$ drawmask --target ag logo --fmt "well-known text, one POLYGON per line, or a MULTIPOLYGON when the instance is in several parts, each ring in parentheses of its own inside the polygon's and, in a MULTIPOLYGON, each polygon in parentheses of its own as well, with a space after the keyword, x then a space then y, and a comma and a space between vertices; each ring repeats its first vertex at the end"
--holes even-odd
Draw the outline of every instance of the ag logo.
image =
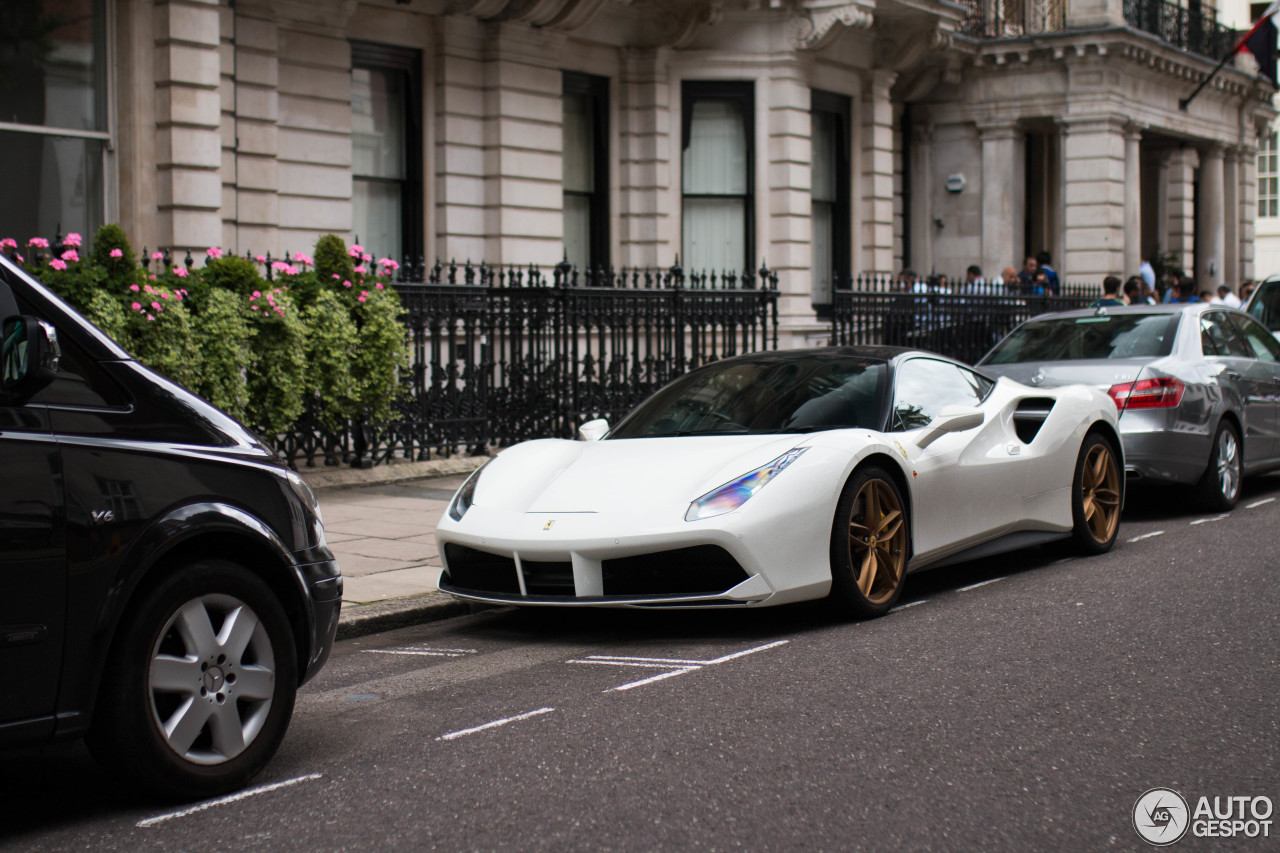
POLYGON ((1180 840, 1189 828, 1190 814, 1186 800, 1179 794, 1171 789, 1158 787, 1149 790, 1139 797, 1133 808, 1132 818, 1135 829, 1144 840, 1155 846, 1167 846, 1180 840))

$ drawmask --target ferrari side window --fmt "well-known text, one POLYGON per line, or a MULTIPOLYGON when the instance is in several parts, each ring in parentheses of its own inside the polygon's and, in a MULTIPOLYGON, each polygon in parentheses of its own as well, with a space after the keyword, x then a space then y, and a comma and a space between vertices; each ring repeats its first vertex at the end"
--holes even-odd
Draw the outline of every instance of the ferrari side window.
POLYGON ((905 431, 928 426, 946 406, 976 407, 982 403, 993 384, 983 377, 950 363, 926 358, 913 358, 901 364, 897 370, 891 431, 905 431))

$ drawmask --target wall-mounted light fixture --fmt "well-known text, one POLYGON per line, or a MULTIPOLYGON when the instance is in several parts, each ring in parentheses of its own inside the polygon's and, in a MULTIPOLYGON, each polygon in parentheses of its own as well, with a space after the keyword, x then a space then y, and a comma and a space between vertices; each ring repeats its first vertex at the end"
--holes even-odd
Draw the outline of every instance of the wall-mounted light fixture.
POLYGON ((953 194, 957 194, 963 191, 966 183, 964 176, 961 174, 953 174, 945 179, 945 186, 947 191, 953 194))

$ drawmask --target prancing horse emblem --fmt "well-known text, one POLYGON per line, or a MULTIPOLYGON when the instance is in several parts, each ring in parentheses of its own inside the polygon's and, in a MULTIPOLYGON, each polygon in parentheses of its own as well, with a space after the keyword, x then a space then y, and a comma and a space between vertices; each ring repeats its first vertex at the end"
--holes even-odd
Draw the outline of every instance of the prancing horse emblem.
POLYGON ((545 531, 550 529, 554 524, 554 519, 548 520, 542 529, 545 531))

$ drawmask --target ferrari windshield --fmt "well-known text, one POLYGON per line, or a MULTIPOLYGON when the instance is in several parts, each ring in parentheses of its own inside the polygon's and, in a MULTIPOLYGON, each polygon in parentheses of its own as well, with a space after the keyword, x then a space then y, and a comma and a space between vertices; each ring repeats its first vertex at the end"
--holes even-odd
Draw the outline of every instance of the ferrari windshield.
POLYGON ((1166 356, 1171 352, 1179 314, 1154 313, 1150 314, 1127 314, 1048 318, 1028 321, 1017 328, 979 363, 993 365, 1032 362, 1132 358, 1166 356))
POLYGON ((719 434, 754 434, 813 431, 854 427, 882 429, 886 363, 873 359, 818 354, 786 357, 763 355, 757 359, 726 361, 698 369, 671 383, 634 409, 609 435, 609 439, 719 434))

